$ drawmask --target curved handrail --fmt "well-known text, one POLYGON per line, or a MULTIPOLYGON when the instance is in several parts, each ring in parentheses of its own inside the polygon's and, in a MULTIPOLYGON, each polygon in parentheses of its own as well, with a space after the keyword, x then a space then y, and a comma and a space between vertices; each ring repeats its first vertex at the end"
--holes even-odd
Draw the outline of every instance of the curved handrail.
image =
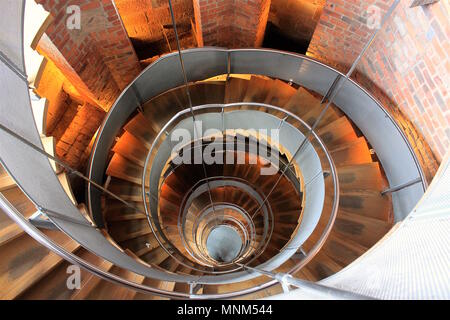
MULTIPOLYGON (((334 190, 333 199, 332 211, 330 215, 330 223, 328 223, 323 234, 329 234, 333 225, 337 212, 339 200, 339 183, 335 166, 330 154, 324 143, 314 130, 303 120, 291 112, 282 108, 268 104, 251 102, 239 102, 241 103, 218 104, 210 104, 193 107, 193 111, 203 111, 209 109, 218 109, 225 110, 243 106, 257 108, 266 108, 267 110, 280 112, 286 116, 283 121, 290 117, 302 125, 306 130, 310 131, 313 137, 318 143, 320 148, 324 151, 330 167, 334 190)), ((157 241, 162 248, 179 263, 184 264, 163 245, 170 242, 164 235, 157 219, 157 214, 153 215, 146 199, 152 197, 158 202, 159 193, 155 195, 147 191, 146 185, 148 169, 152 157, 155 153, 155 147, 159 145, 159 141, 168 130, 170 128, 176 127, 175 124, 179 118, 183 119, 183 115, 190 114, 192 109, 181 110, 165 124, 154 140, 150 149, 147 154, 142 175, 142 182, 141 189, 145 212, 150 227, 157 241), (158 234, 162 234, 163 241, 159 238, 158 234), (155 222, 156 230, 154 226, 155 222)), ((318 251, 312 249, 304 259, 310 261, 318 251)), ((264 251, 269 242, 267 242, 261 251, 264 251)), ((290 248, 287 244, 282 251, 290 248)), ((304 140, 308 139, 305 135, 304 140)), ((293 153, 292 157, 297 156, 293 153)), ((291 239, 288 244, 293 240, 291 239)), ((225 131, 227 128, 223 128, 225 131)), ((249 264, 247 262, 245 266, 249 264)))
MULTIPOLYGON (((212 180, 219 179, 219 181, 228 180, 226 179, 243 182, 247 182, 243 179, 237 179, 233 177, 216 176, 214 177, 205 178, 199 181, 193 186, 189 190, 181 203, 188 203, 188 195, 201 184, 207 180, 211 181, 212 180)), ((192 255, 192 249, 189 244, 185 239, 186 237, 183 232, 186 218, 184 215, 186 208, 183 213, 180 211, 178 219, 178 228, 183 244, 188 252, 192 255)), ((251 238, 253 239, 255 236, 255 227, 250 215, 244 209, 233 204, 227 204, 232 207, 236 207, 236 211, 240 211, 247 222, 247 224, 243 225, 243 229, 250 228, 251 232, 251 238)), ((192 232, 193 233, 192 237, 196 240, 197 236, 194 232, 198 229, 199 224, 206 214, 208 214, 207 210, 212 206, 208 205, 195 219, 193 224, 194 226, 192 232)), ((214 202, 214 207, 220 206, 220 202, 214 202)), ((270 211, 272 222, 273 220, 273 215, 270 211)))

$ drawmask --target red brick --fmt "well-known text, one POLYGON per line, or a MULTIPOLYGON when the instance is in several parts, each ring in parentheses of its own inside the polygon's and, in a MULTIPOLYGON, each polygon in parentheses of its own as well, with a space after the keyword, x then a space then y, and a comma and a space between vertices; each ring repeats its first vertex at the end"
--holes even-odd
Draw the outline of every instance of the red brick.
POLYGON ((138 75, 141 70, 140 64, 125 30, 121 24, 119 16, 114 8, 112 0, 93 1, 89 0, 78 0, 73 2, 81 7, 82 22, 81 30, 67 30, 66 25, 66 7, 68 3, 64 1, 57 2, 46 0, 35 0, 55 17, 46 32, 48 39, 54 44, 39 43, 38 50, 49 59, 53 61, 69 80, 86 99, 105 110, 109 109, 122 90, 138 75), (88 21, 83 20, 83 13, 90 10, 98 10, 95 33, 91 27, 85 25, 88 21), (128 58, 126 64, 121 61, 120 54, 127 54, 128 58), (111 40, 111 27, 117 32, 111 40), (101 45, 110 41, 111 45, 101 45))
MULTIPOLYGON (((410 142, 415 146, 424 167, 428 169, 428 176, 432 176, 437 167, 434 157, 440 162, 450 142, 446 134, 437 134, 438 129, 450 126, 450 108, 446 80, 450 73, 450 62, 447 49, 450 45, 448 38, 439 40, 439 34, 448 34, 450 23, 443 13, 448 11, 448 2, 443 1, 427 6, 425 16, 420 8, 409 9, 407 1, 401 1, 393 16, 363 58, 356 72, 362 75, 356 77, 373 95, 385 105, 402 125, 405 132, 412 132, 410 142), (402 36, 394 19, 405 25, 402 36), (432 40, 427 38, 431 25, 435 33, 432 40)), ((357 21, 358 29, 352 25, 370 4, 377 4, 385 13, 387 6, 376 0, 355 1, 328 0, 311 42, 308 54, 343 71, 353 62, 364 44, 361 38, 365 32, 367 36, 373 31, 357 21), (349 28, 342 28, 342 22, 335 25, 332 33, 327 27, 328 21, 336 18, 336 14, 345 15, 348 19, 343 20, 349 28), (345 43, 351 43, 352 52, 346 49, 345 43)))

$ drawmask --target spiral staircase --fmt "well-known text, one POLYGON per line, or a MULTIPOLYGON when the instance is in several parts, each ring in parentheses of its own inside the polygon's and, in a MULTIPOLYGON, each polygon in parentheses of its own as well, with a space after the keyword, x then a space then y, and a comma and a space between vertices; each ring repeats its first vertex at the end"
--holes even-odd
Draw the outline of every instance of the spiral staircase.
MULTIPOLYGON (((300 287, 318 297, 347 298, 365 298, 378 297, 373 291, 364 296, 338 286, 324 284, 362 262, 396 230, 425 192, 427 185, 413 150, 396 123, 379 103, 346 75, 305 56, 265 49, 230 50, 204 47, 166 55, 145 69, 124 91, 108 114, 97 136, 86 176, 66 166, 44 149, 33 131, 26 128, 33 120, 27 95, 17 101, 17 114, 23 114, 22 122, 2 122, 1 150, 18 150, 0 155, 7 172, 2 172, 2 207, 17 224, 2 218, 0 222, 0 286, 2 299, 151 299, 266 298, 300 287), (86 205, 76 203, 66 179, 69 172, 86 179, 86 205), (66 284, 70 265, 82 265, 80 289, 71 291, 66 284), (46 219, 43 225, 29 219, 37 208, 46 219), (217 161, 196 160, 208 150, 217 161), (179 144, 179 132, 189 133, 191 138, 179 144)), ((9 59, 1 67, 1 73, 10 79, 9 90, 26 90, 19 64, 9 59)))

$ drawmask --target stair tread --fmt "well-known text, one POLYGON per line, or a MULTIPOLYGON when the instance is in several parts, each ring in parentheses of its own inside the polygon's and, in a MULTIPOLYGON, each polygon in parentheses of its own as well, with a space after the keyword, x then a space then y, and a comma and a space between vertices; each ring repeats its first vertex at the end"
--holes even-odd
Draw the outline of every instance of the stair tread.
POLYGON ((306 268, 314 275, 316 279, 320 280, 328 277, 340 271, 343 267, 335 261, 322 251, 321 251, 307 264, 306 268))
POLYGON ((327 146, 328 148, 332 148, 333 145, 337 145, 345 143, 351 142, 357 139, 357 136, 353 127, 347 117, 343 116, 338 119, 319 129, 317 133, 321 138, 327 146))
MULTIPOLYGON (((325 113, 321 119, 320 123, 318 123, 317 128, 322 128, 338 120, 340 116, 336 109, 330 106, 325 113)), ((317 107, 313 108, 302 117, 304 121, 310 125, 311 126, 313 126, 326 106, 327 105, 320 105, 317 107)))
POLYGON ((161 247, 158 247, 141 256, 141 259, 150 264, 154 264, 158 265, 164 261, 168 257, 169 257, 168 253, 161 247))
MULTIPOLYGON (((102 279, 92 274, 88 274, 85 280, 82 278, 81 290, 76 290, 70 298, 72 300, 83 300, 87 298, 92 291, 102 280, 102 279)), ((99 265, 102 270, 108 272, 112 270, 113 264, 107 260, 103 260, 103 262, 99 265)))
MULTIPOLYGON (((121 300, 132 299, 136 293, 136 292, 132 290, 125 287, 119 286, 109 281, 101 280, 86 297, 87 300, 121 300)), ((138 275, 126 270, 121 269, 117 267, 113 267, 110 272, 115 274, 130 281, 138 283, 142 283, 146 277, 138 275)))
POLYGON ((295 114, 301 118, 312 109, 320 108, 320 100, 315 97, 304 88, 301 86, 284 106, 284 108, 295 114))
POLYGON ((348 238, 357 243, 365 247, 370 248, 388 232, 392 226, 392 223, 359 215, 346 212, 340 209, 334 225, 334 231, 342 236, 348 238))
POLYGON ((332 232, 326 242, 323 248, 324 252, 335 261, 345 267, 351 263, 363 254, 369 249, 364 246, 349 239, 347 239, 336 233, 332 232))
POLYGON ((379 163, 375 162, 371 162, 369 163, 365 163, 345 166, 341 166, 337 167, 337 173, 339 178, 339 182, 341 190, 371 190, 380 192, 387 188, 387 184, 381 173, 380 167, 379 163))
MULTIPOLYGON (((372 162, 372 160, 368 146, 366 141, 364 137, 359 137, 359 138, 351 142, 339 145, 330 150, 329 150, 337 167, 344 166, 352 165, 361 164, 372 162)), ((327 163, 327 161, 322 153, 320 156, 322 163, 327 163)))
POLYGON ((283 107, 290 100, 297 90, 288 84, 280 80, 277 79, 272 82, 271 88, 264 102, 265 103, 280 107, 283 107))
MULTIPOLYGON (((0 284, 2 288, 0 295, 0 299, 12 299, 18 296, 28 288, 54 269, 58 265, 64 260, 35 241, 25 234, 20 237, 9 242, 0 247, 0 252, 3 262, 0 266, 0 284)), ((79 244, 69 238, 61 232, 57 231, 44 230, 43 232, 55 241, 62 244, 65 249, 72 252, 78 248, 79 244)))
POLYGON ((15 180, 5 171, 4 171, 0 173, 0 192, 13 188, 16 186, 15 180))
POLYGON ((149 149, 145 147, 145 145, 137 138, 128 132, 126 131, 119 139, 112 149, 113 152, 117 153, 126 158, 132 161, 142 167, 144 166, 147 155, 149 149))
POLYGON ((358 214, 364 216, 382 220, 389 221, 391 217, 392 204, 390 196, 382 196, 380 192, 368 190, 356 190, 358 191, 341 190, 339 202, 340 208, 350 213, 358 214))
MULTIPOLYGON (((5 190, 2 193, 5 197, 25 218, 28 218, 37 211, 34 205, 22 191, 15 185, 13 188, 5 190)), ((23 230, 0 209, 0 246, 9 242, 25 234, 23 230)))
POLYGON ((139 257, 145 254, 159 246, 159 243, 152 232, 147 234, 143 235, 135 238, 123 241, 119 243, 122 248, 127 249, 134 253, 135 254, 139 257))
POLYGON ((0 246, 5 244, 8 242, 13 240, 17 238, 25 233, 22 228, 21 229, 18 225, 11 221, 11 223, 6 226, 0 228, 0 246))
MULTIPOLYGON (((70 276, 68 268, 72 265, 69 262, 65 261, 44 277, 29 288, 17 298, 23 300, 34 300, 38 299, 55 300, 72 299, 70 298, 80 290, 69 289, 67 285, 68 277, 70 276)), ((92 264, 98 265, 102 260, 101 258, 80 247, 73 253, 92 264)), ((92 275, 92 274, 80 267, 80 286, 81 288, 86 285, 92 275)))
POLYGON ((117 153, 115 153, 112 158, 108 166, 106 173, 107 175, 125 180, 136 184, 141 185, 143 168, 136 164, 130 161, 117 153))
POLYGON ((249 82, 243 102, 255 102, 264 103, 272 85, 273 80, 269 80, 258 76, 252 76, 249 82))
POLYGON ((138 139, 144 144, 146 148, 150 149, 152 144, 153 140, 157 135, 156 131, 151 127, 150 123, 144 115, 140 113, 138 113, 124 126, 124 130, 128 132, 132 135, 138 139))
MULTIPOLYGON (((206 82, 200 82, 194 83, 189 85, 189 89, 192 103, 193 106, 208 104, 220 104, 224 103, 225 95, 225 82, 221 81, 208 81, 206 82)), ((181 95, 177 95, 177 96, 182 106, 188 107, 188 102, 187 98, 185 94, 181 95)))
POLYGON ((141 185, 132 182, 117 178, 112 178, 109 184, 107 189, 113 193, 121 197, 122 199, 130 201, 141 202, 143 201, 142 196, 142 189, 141 185))
POLYGON ((137 219, 139 220, 116 221, 108 221, 108 231, 111 236, 116 242, 120 242, 132 238, 130 237, 134 237, 151 233, 151 230, 149 225, 147 219, 137 219))
POLYGON ((146 120, 147 126, 151 127, 155 133, 159 132, 162 128, 175 114, 183 109, 187 108, 186 104, 183 107, 183 100, 186 94, 184 85, 183 87, 178 87, 161 94, 147 102, 143 106, 143 115, 146 120))
MULTIPOLYGON (((168 291, 174 291, 175 284, 174 282, 170 282, 162 281, 155 279, 146 278, 143 283, 144 285, 168 291)), ((146 294, 138 292, 133 299, 138 300, 167 300, 168 298, 158 296, 154 295, 146 294)))
POLYGON ((231 77, 230 77, 226 84, 225 89, 225 103, 229 103, 242 102, 244 98, 249 82, 248 80, 239 78, 231 77))

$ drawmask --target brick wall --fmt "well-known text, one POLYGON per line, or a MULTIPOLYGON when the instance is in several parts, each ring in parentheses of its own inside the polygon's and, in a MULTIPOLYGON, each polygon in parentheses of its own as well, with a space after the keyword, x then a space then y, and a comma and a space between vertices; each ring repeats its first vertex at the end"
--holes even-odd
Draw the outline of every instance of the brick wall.
POLYGON ((297 40, 309 42, 311 39, 321 15, 323 8, 325 5, 325 0, 272 0, 270 10, 269 21, 271 22, 284 33, 297 40))
POLYGON ((205 46, 220 46, 232 48, 245 47, 258 47, 262 45, 266 25, 270 9, 270 0, 194 0, 194 10, 198 37, 205 46))
POLYGON ((89 146, 91 141, 100 125, 106 113, 93 106, 88 104, 80 105, 69 98, 66 101, 66 110, 56 128, 49 135, 55 136, 56 142, 56 155, 65 161, 74 168, 80 168, 84 166, 87 159, 85 156, 86 153, 90 154, 89 146))
MULTIPOLYGON (((171 15, 169 9, 169 2, 166 0, 115 0, 118 11, 125 27, 140 60, 146 59, 169 52, 176 48, 174 32, 173 32, 171 15), (170 46, 166 43, 170 41, 170 46)), ((177 25, 177 29, 182 48, 193 47, 194 41, 191 28, 191 21, 194 21, 193 0, 171 0, 177 25), (192 45, 188 45, 190 41, 192 45)))
POLYGON ((368 27, 367 22, 368 15, 372 13, 371 8, 375 6, 380 9, 380 15, 384 14, 389 6, 390 0, 351 0, 346 1, 342 0, 327 0, 319 21, 310 43, 307 54, 317 58, 338 69, 341 71, 346 72, 348 68, 356 58, 366 42, 369 40, 372 30, 368 27))
MULTIPOLYGON (((440 161, 450 146, 450 98, 448 89, 450 69, 450 45, 448 37, 450 33, 450 5, 448 1, 440 1, 431 5, 409 8, 409 1, 402 1, 392 17, 363 58, 355 73, 354 78, 372 93, 394 116, 401 126, 414 147, 429 178, 433 176, 440 161)), ((387 8, 385 1, 349 1, 329 0, 320 20, 318 27, 313 37, 308 55, 335 66, 345 72, 355 58, 372 31, 367 26, 367 6, 376 4, 383 14, 387 8)))
POLYGON ((57 65, 69 80, 86 99, 106 110, 110 108, 114 101, 127 84, 141 71, 139 62, 112 0, 73 0, 69 1, 57 0, 35 0, 40 4, 52 15, 53 21, 46 30, 44 35, 38 45, 38 50, 57 65), (70 15, 66 11, 69 5, 78 5, 81 10, 81 29, 68 30, 67 25, 67 20, 70 15))

